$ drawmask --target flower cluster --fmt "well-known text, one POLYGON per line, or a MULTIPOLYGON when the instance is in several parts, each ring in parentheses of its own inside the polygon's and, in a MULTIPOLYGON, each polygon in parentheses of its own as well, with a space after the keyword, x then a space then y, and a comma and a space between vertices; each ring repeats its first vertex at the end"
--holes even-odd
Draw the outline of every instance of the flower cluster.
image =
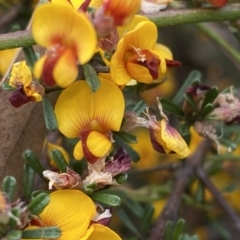
POLYGON ((48 141, 46 145, 50 160, 51 170, 45 170, 42 174, 49 182, 49 190, 57 189, 50 194, 50 202, 42 212, 31 217, 26 230, 52 226, 58 227, 61 231, 60 239, 90 240, 95 239, 120 239, 120 237, 104 225, 112 217, 108 209, 104 209, 99 205, 95 205, 91 198, 91 194, 109 186, 121 184, 119 177, 125 176, 131 165, 131 156, 117 140, 122 135, 140 125, 149 128, 152 148, 158 152, 175 156, 180 159, 188 157, 189 151, 188 146, 176 129, 170 125, 168 117, 163 113, 160 102, 158 104, 162 120, 158 121, 155 115, 150 115, 147 108, 147 119, 140 117, 134 112, 128 112, 124 113, 126 104, 123 92, 125 87, 132 84, 155 84, 163 81, 167 76, 171 67, 176 67, 182 64, 174 59, 170 49, 163 45, 157 43, 158 29, 148 18, 136 15, 140 8, 141 0, 68 1, 64 0, 53 0, 47 3, 40 4, 33 13, 32 24, 31 28, 33 37, 37 44, 46 49, 46 52, 35 61, 32 66, 25 62, 14 63, 8 84, 15 89, 9 100, 14 107, 18 107, 30 101, 39 102, 48 93, 54 90, 61 90, 54 108, 48 108, 52 117, 51 122, 56 121, 61 136, 74 141, 73 152, 69 154, 64 148, 48 141), (87 166, 83 175, 73 170, 71 155, 77 160, 86 160, 87 166), (60 153, 61 164, 65 164, 66 168, 58 168, 59 164, 54 163, 56 156, 52 155, 53 151, 60 153), (104 67, 109 70, 105 72, 98 71, 98 67, 104 67), (95 62, 101 55, 101 65, 95 62))

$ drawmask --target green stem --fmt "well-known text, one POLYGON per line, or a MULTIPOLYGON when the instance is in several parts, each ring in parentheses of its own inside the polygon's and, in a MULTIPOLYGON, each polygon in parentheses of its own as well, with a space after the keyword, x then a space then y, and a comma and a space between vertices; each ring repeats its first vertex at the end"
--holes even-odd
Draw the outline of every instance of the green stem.
MULTIPOLYGON (((155 23, 158 27, 178 25, 185 24, 207 22, 228 21, 232 21, 240 19, 240 4, 234 3, 218 9, 214 8, 189 9, 169 10, 152 14, 145 14, 145 16, 155 23)), ((0 34, 0 50, 21 47, 25 47, 30 46, 36 44, 29 30, 24 31, 20 31, 11 33, 4 34, 0 34)))
POLYGON ((176 25, 185 24, 197 23, 206 22, 212 22, 223 21, 236 20, 240 18, 240 4, 229 4, 224 7, 219 9, 213 8, 205 8, 174 10, 165 11, 152 14, 146 14, 145 16, 149 18, 152 21, 159 27, 176 25))
POLYGON ((11 48, 26 47, 31 46, 36 44, 33 38, 30 30, 27 30, 23 31, 18 31, 4 34, 0 34, 0 50, 11 49, 11 48))
POLYGON ((219 35, 214 29, 209 27, 205 24, 197 24, 197 25, 201 30, 203 32, 211 39, 215 41, 217 43, 224 49, 239 63, 240 63, 240 53, 230 45, 226 42, 226 40, 219 35))

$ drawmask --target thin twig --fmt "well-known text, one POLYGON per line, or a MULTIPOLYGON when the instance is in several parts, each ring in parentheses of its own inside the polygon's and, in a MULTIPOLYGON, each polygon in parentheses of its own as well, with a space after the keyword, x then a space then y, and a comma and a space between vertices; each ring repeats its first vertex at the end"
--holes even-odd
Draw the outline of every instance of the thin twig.
POLYGON ((149 240, 164 240, 164 234, 165 228, 167 221, 171 219, 178 211, 179 205, 181 201, 181 197, 192 173, 193 173, 193 169, 200 164, 205 154, 211 145, 208 140, 204 140, 201 144, 196 152, 186 160, 185 167, 184 165, 182 169, 180 169, 176 178, 175 184, 173 188, 172 192, 168 199, 167 203, 163 210, 161 214, 157 219, 153 228, 151 232, 149 240))
MULTIPOLYGON (((152 14, 145 14, 145 16, 155 23, 158 27, 178 25, 185 24, 207 22, 228 21, 232 21, 240 19, 240 4, 229 4, 223 8, 217 9, 215 8, 187 9, 169 10, 152 14)), ((36 44, 32 36, 30 31, 19 31, 12 33, 4 34, 0 34, 0 50, 21 47, 25 47, 30 46, 36 44)))
POLYGON ((235 227, 238 232, 239 237, 240 235, 240 220, 236 213, 235 212, 229 205, 225 200, 221 194, 216 188, 210 180, 207 175, 204 171, 201 166, 198 166, 196 169, 196 174, 200 180, 207 188, 212 194, 217 203, 219 204, 232 221, 233 222, 235 227))

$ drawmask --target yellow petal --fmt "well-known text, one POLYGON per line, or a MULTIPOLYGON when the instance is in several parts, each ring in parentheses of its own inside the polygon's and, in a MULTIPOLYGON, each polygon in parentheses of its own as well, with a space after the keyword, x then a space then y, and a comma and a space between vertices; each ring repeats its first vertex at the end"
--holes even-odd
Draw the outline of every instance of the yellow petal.
MULTIPOLYGON (((131 50, 133 45, 136 48, 151 50, 153 50, 155 47, 157 40, 158 35, 157 28, 155 24, 149 21, 143 21, 139 23, 138 23, 134 29, 125 34, 123 38, 125 51, 126 50, 131 50)), ((117 50, 118 52, 118 47, 117 50)))
POLYGON ((132 77, 131 76, 128 72, 126 67, 125 56, 125 50, 123 47, 123 40, 120 40, 118 44, 118 52, 117 52, 112 56, 110 65, 111 77, 113 81, 114 82, 118 85, 124 85, 130 81, 131 81, 132 77))
POLYGON ((95 51, 97 42, 96 34, 93 25, 84 13, 79 13, 75 11, 75 10, 65 6, 61 6, 54 4, 44 4, 38 7, 37 7, 33 15, 32 28, 32 33, 35 40, 38 44, 44 47, 50 47, 54 45, 63 45, 67 47, 72 48, 76 53, 81 64, 85 63, 91 58, 95 51))
POLYGON ((153 52, 159 57, 161 62, 160 63, 160 72, 162 73, 166 73, 167 68, 166 63, 166 59, 168 60, 172 60, 173 58, 171 51, 165 46, 160 44, 156 44, 156 45, 153 52))
POLYGON ((13 60, 14 56, 15 56, 17 51, 19 50, 17 49, 6 49, 8 50, 4 50, 0 51, 0 72, 1 74, 5 74, 8 69, 10 65, 13 60))
POLYGON ((164 119, 160 121, 160 131, 157 132, 159 133, 155 133, 155 135, 156 139, 159 143, 164 149, 167 154, 172 153, 170 152, 175 152, 177 157, 181 159, 187 157, 190 153, 190 151, 186 143, 179 133, 172 127, 168 124, 170 123, 164 119))
POLYGON ((20 84, 24 86, 28 86, 32 80, 32 74, 25 61, 21 61, 14 64, 12 69, 9 81, 9 83, 11 86, 18 87, 19 83, 20 84))
POLYGON ((122 38, 125 34, 131 30, 133 30, 138 23, 145 21, 149 21, 149 19, 147 17, 139 15, 135 15, 131 22, 120 27, 118 27, 117 32, 118 30, 119 37, 122 38))
POLYGON ((84 156, 82 145, 82 141, 80 141, 75 145, 73 154, 75 159, 77 160, 81 160, 84 156))
POLYGON ((65 88, 71 84, 77 79, 78 73, 78 69, 76 59, 74 54, 71 49, 67 49, 62 55, 55 65, 53 72, 53 76, 56 83, 59 87, 65 88))
POLYGON ((44 210, 40 215, 40 217, 43 222, 45 226, 58 226, 61 230, 61 237, 57 240, 78 240, 84 235, 88 228, 90 221, 94 216, 96 212, 95 206, 93 202, 87 195, 80 191, 76 190, 58 190, 50 194, 50 202, 44 210))
POLYGON ((172 60, 173 58, 172 53, 169 48, 161 44, 156 44, 154 50, 155 53, 160 56, 164 58, 165 59, 172 60))
POLYGON ((88 136, 86 143, 86 145, 89 150, 94 156, 98 157, 102 157, 104 156, 110 151, 112 144, 107 137, 100 133, 95 131, 92 131, 88 136))
POLYGON ((126 66, 129 73, 131 73, 131 77, 138 80, 138 82, 142 82, 147 84, 152 83, 153 79, 153 78, 149 72, 149 69, 147 67, 143 66, 140 65, 132 62, 127 62, 127 64, 126 66))
POLYGON ((34 67, 33 73, 36 78, 39 79, 40 79, 42 74, 44 63, 47 57, 47 55, 45 55, 43 56, 35 62, 34 67))
MULTIPOLYGON (((92 224, 89 230, 87 231, 90 231, 92 227, 93 229, 92 234, 86 239, 88 240, 121 240, 121 238, 113 231, 109 228, 103 225, 99 224, 92 224)), ((81 238, 80 240, 82 240, 81 238)))
POLYGON ((94 124, 99 131, 99 125, 103 128, 102 132, 106 132, 110 130, 118 131, 120 127, 123 115, 124 109, 124 100, 123 95, 120 89, 113 83, 107 80, 100 80, 101 86, 98 91, 93 93, 88 85, 85 81, 78 81, 74 83, 64 90, 58 99, 56 105, 55 110, 56 116, 58 121, 59 129, 64 135, 70 138, 79 137, 82 130, 86 129, 97 130, 92 128, 91 121, 95 120, 100 124, 94 124))

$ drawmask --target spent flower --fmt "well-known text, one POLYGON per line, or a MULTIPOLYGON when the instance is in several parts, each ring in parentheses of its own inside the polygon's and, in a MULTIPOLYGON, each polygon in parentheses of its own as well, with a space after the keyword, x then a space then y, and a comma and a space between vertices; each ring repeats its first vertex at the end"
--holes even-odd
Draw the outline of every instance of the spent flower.
POLYGON ((11 73, 9 81, 9 85, 15 88, 16 89, 12 94, 9 99, 10 103, 15 107, 17 108, 27 103, 32 101, 37 102, 41 101, 45 91, 44 87, 36 81, 32 81, 32 74, 25 61, 21 61, 23 62, 18 62, 14 64, 11 73))

